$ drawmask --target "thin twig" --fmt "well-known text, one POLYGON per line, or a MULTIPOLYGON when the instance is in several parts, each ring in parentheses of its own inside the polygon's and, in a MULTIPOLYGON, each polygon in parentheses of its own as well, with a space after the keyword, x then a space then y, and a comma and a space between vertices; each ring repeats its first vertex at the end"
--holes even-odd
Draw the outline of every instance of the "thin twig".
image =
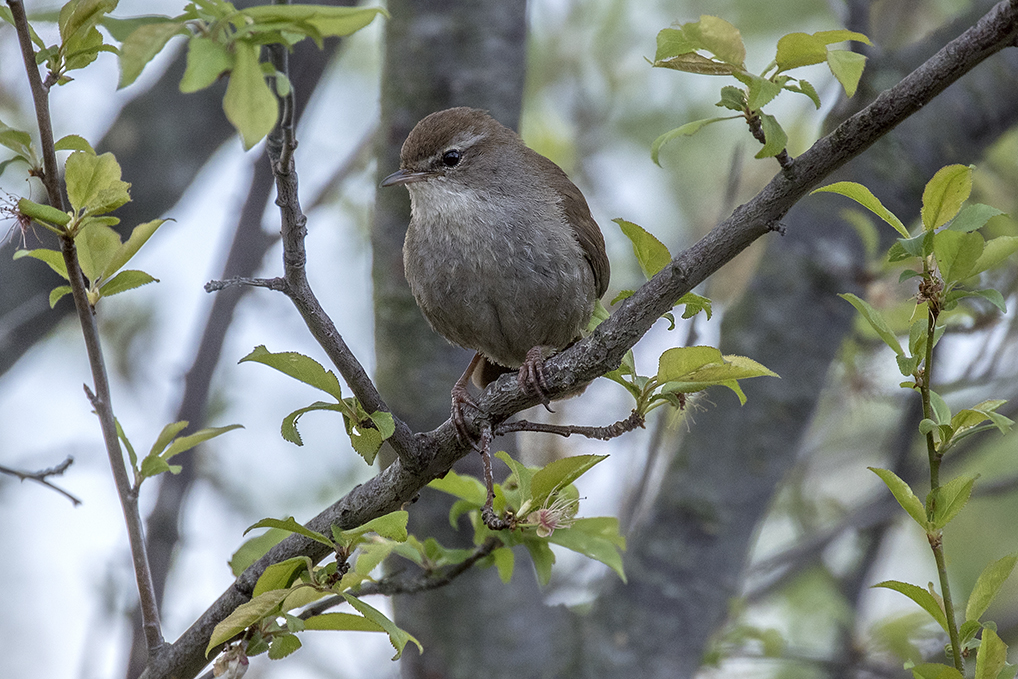
MULTIPOLYGON (((146 549, 143 529, 136 496, 132 491, 117 433, 111 402, 110 388, 93 309, 87 298, 84 276, 80 267, 73 237, 66 233, 60 237, 61 249, 84 341, 95 388, 95 394, 85 385, 85 391, 99 420, 110 465, 127 526, 143 621, 150 659, 163 645, 158 609, 146 549)), ((59 184, 53 135, 48 108, 48 93, 40 79, 23 4, 20 0, 8 0, 17 31, 40 128, 41 151, 45 170, 44 182, 51 205, 66 209, 59 184)))
MULTIPOLYGON (((330 318, 321 306, 306 277, 307 252, 305 248, 306 218, 299 204, 298 181, 292 155, 296 142, 293 129, 293 94, 292 89, 281 104, 280 121, 267 139, 266 150, 276 180, 277 196, 276 203, 280 209, 285 287, 285 292, 301 315, 312 335, 330 358, 361 404, 369 412, 391 412, 361 364, 350 350, 330 318)), ((421 469, 418 446, 409 427, 402 420, 394 417, 396 431, 388 440, 396 454, 409 469, 421 469)), ((267 48, 275 70, 287 75, 286 49, 281 45, 271 45, 267 48)))
POLYGON ((627 418, 604 427, 573 425, 564 425, 541 423, 524 420, 502 423, 495 428, 495 434, 500 436, 509 433, 525 431, 555 434, 567 438, 574 434, 580 435, 588 438, 607 441, 646 425, 643 415, 634 410, 627 418))
POLYGON ((0 473, 17 477, 20 481, 31 480, 50 488, 66 497, 76 506, 82 504, 81 500, 47 480, 49 476, 61 476, 73 462, 73 456, 68 456, 63 462, 54 467, 34 472, 27 472, 0 465, 0 473))
POLYGON ((287 292, 287 287, 285 279, 279 277, 271 278, 256 278, 240 276, 236 276, 228 279, 210 281, 205 284, 204 290, 209 293, 223 290, 233 287, 261 287, 282 292, 287 292))

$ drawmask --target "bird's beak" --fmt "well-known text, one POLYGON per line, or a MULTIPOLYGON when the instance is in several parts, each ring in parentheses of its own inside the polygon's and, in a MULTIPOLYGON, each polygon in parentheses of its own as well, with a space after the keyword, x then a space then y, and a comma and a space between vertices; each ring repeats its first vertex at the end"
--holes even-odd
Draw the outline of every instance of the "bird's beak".
POLYGON ((403 169, 401 169, 384 178, 379 185, 382 187, 387 187, 397 185, 403 185, 426 180, 434 176, 436 173, 428 172, 414 172, 403 169))

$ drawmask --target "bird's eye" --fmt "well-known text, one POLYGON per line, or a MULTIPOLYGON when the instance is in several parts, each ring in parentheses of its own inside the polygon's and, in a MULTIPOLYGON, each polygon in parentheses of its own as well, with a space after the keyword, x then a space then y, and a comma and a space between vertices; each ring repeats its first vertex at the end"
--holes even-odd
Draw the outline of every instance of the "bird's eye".
POLYGON ((459 150, 451 149, 443 154, 442 159, 443 164, 448 167, 455 167, 461 161, 461 154, 459 150))

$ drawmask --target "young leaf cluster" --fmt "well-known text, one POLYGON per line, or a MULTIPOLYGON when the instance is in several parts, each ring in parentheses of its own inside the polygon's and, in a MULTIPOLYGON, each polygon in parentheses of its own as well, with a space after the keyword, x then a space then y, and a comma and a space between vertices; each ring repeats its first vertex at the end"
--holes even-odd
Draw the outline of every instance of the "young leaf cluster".
MULTIPOLYGON (((39 49, 36 53, 36 64, 45 64, 49 74, 44 86, 48 87, 54 84, 62 85, 73 80, 66 74, 70 71, 81 69, 95 61, 100 52, 117 53, 117 48, 104 42, 104 38, 97 27, 108 19, 107 14, 116 9, 119 0, 72 0, 62 6, 57 16, 60 42, 48 46, 30 26, 31 41, 39 49)), ((0 18, 14 26, 14 21, 9 8, 0 5, 0 18)))
POLYGON ((502 580, 509 583, 514 569, 514 554, 511 547, 521 544, 527 548, 541 584, 548 584, 555 558, 549 545, 556 544, 606 564, 625 582, 621 553, 625 548, 625 539, 619 533, 618 519, 611 517, 577 518, 579 497, 573 482, 607 456, 580 455, 556 460, 542 468, 528 467, 514 460, 504 451, 495 455, 509 466, 510 474, 502 484, 494 484, 494 510, 498 516, 509 516, 511 528, 495 533, 486 526, 481 516, 487 497, 485 486, 478 479, 450 472, 444 477, 430 482, 430 487, 457 497, 450 511, 450 522, 455 529, 460 517, 466 515, 474 528, 473 542, 478 545, 495 536, 503 543, 488 558, 478 563, 481 567, 495 565, 502 580))
MULTIPOLYGON (((256 528, 275 529, 274 540, 290 533, 295 533, 328 546, 338 558, 324 566, 315 566, 307 556, 296 557, 268 566, 258 579, 251 600, 241 605, 215 627, 205 653, 240 635, 238 644, 224 654, 222 662, 231 662, 237 655, 245 658, 267 652, 270 659, 281 659, 302 647, 297 634, 306 630, 337 630, 382 632, 387 634, 399 658, 407 644, 412 642, 422 651, 421 644, 411 635, 397 626, 381 612, 353 595, 350 589, 372 579, 370 573, 398 544, 408 541, 406 511, 396 511, 344 532, 333 526, 331 538, 300 525, 291 517, 284 520, 264 519, 249 527, 245 533, 256 528), (299 610, 328 595, 339 595, 355 612, 332 612, 298 615, 299 610)), ((255 550, 249 549, 250 541, 233 557, 234 571, 243 570, 275 543, 262 541, 255 550)))
POLYGON ((260 47, 269 44, 281 44, 289 48, 305 38, 313 39, 321 47, 324 38, 350 35, 368 25, 378 15, 388 16, 384 9, 311 5, 264 4, 239 10, 231 3, 221 0, 198 0, 187 4, 183 13, 175 17, 153 16, 107 22, 108 29, 122 42, 120 52, 121 75, 118 87, 123 88, 134 82, 146 66, 174 36, 183 35, 188 37, 186 69, 180 84, 181 91, 187 93, 205 89, 223 77, 229 79, 222 105, 227 118, 239 133, 245 149, 250 149, 273 129, 278 117, 277 95, 285 98, 290 88, 289 81, 270 64, 260 60, 260 47), (266 79, 273 78, 275 92, 266 79))
MULTIPOLYGON (((158 280, 144 271, 123 268, 166 220, 158 219, 135 226, 127 242, 122 242, 119 234, 111 227, 119 223, 118 218, 108 214, 130 200, 129 184, 121 180, 121 169, 112 153, 97 155, 90 145, 79 136, 69 135, 56 142, 56 150, 72 150, 64 165, 67 194, 72 210, 66 213, 54 207, 22 198, 17 202, 17 213, 59 235, 74 240, 81 269, 87 280, 87 296, 93 307, 102 299, 158 280)), ((55 249, 16 250, 13 258, 31 257, 44 262, 66 281, 68 274, 63 254, 55 249)), ((71 285, 60 285, 52 290, 49 297, 51 308, 62 297, 71 292, 71 285)))
POLYGON ((372 464, 383 442, 395 432, 395 424, 391 413, 381 412, 367 413, 359 402, 353 397, 344 398, 336 375, 311 358, 295 352, 271 353, 262 344, 238 362, 252 361, 267 365, 299 381, 321 390, 334 398, 335 402, 318 401, 290 413, 282 421, 281 434, 284 439, 298 446, 304 445, 296 426, 299 418, 307 412, 319 410, 335 411, 342 414, 347 433, 356 452, 362 456, 368 464, 372 464))
POLYGON ((774 60, 758 75, 747 70, 745 65, 746 49, 738 29, 729 22, 714 16, 704 15, 697 21, 678 25, 659 31, 653 66, 704 75, 732 76, 742 85, 722 87, 720 100, 715 106, 733 111, 735 115, 716 117, 692 121, 659 136, 652 144, 651 154, 654 162, 659 164, 660 148, 675 137, 691 135, 708 125, 724 120, 744 118, 763 145, 756 158, 776 157, 784 151, 787 141, 787 134, 774 116, 762 112, 763 108, 783 91, 799 93, 809 98, 819 110, 821 102, 815 87, 807 80, 788 75, 788 71, 805 66, 826 63, 849 97, 854 95, 865 64, 866 57, 852 51, 831 49, 831 45, 851 40, 871 44, 866 35, 848 30, 821 31, 811 34, 798 32, 783 36, 778 42, 774 60))
MULTIPOLYGON (((744 405, 746 398, 737 380, 761 376, 778 376, 763 365, 746 357, 734 355, 723 356, 717 348, 704 346, 671 348, 660 356, 658 372, 653 376, 642 376, 637 373, 633 351, 627 352, 619 368, 604 375, 629 391, 636 401, 635 411, 643 415, 662 405, 669 404, 680 409, 685 406, 685 395, 702 391, 711 386, 725 386, 732 390, 744 405)), ((622 219, 615 219, 621 230, 631 240, 636 258, 648 280, 666 266, 672 258, 666 246, 639 225, 622 219)), ((711 301, 704 297, 691 292, 685 294, 675 304, 684 304, 683 319, 688 319, 703 311, 709 321, 712 314, 711 301)), ((624 290, 612 301, 613 305, 631 295, 632 291, 624 290)), ((668 312, 665 316, 674 328, 674 317, 668 312)))
POLYGON ((965 205, 972 191, 972 166, 952 165, 940 169, 925 187, 921 212, 914 234, 866 188, 853 182, 839 182, 816 190, 848 196, 896 230, 899 236, 888 255, 889 263, 907 263, 898 281, 917 280, 918 284, 906 347, 880 310, 856 295, 841 295, 856 308, 873 332, 895 353, 900 373, 909 379, 900 386, 919 392, 925 414, 918 427, 927 444, 930 463, 930 490, 923 502, 907 483, 890 470, 872 468, 910 518, 924 530, 933 552, 941 579, 941 592, 892 579, 875 585, 900 592, 924 609, 949 636, 948 655, 954 658, 954 666, 931 662, 910 667, 916 678, 962 679, 965 659, 976 653, 975 677, 983 679, 1014 676, 1014 667, 1006 664, 1006 646, 996 633, 994 624, 979 621, 1015 566, 1018 554, 1009 555, 986 566, 970 595, 961 626, 957 626, 944 559, 943 529, 969 501, 977 476, 961 475, 941 485, 939 470, 942 459, 961 441, 975 433, 994 428, 1006 433, 1014 422, 997 412, 1006 401, 989 399, 955 413, 932 387, 934 350, 946 330, 948 317, 961 312, 960 302, 968 298, 987 300, 1003 313, 1005 304, 999 291, 979 288, 979 274, 998 265, 1018 250, 1018 238, 1009 235, 987 239, 978 231, 1002 212, 982 204, 965 205))
POLYGON ((204 428, 185 436, 177 435, 188 426, 189 421, 178 421, 165 426, 153 444, 148 454, 140 460, 133 446, 117 420, 116 425, 117 434, 127 450, 134 477, 133 491, 136 495, 142 482, 147 478, 166 472, 179 474, 182 466, 169 464, 170 459, 179 454, 187 451, 204 442, 234 429, 244 428, 238 424, 219 427, 204 428))

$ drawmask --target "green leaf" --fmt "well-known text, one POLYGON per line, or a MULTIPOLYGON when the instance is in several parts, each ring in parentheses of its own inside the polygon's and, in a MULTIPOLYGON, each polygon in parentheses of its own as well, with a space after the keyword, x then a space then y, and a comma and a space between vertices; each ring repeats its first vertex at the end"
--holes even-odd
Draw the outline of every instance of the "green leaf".
POLYGON ((95 155, 95 151, 86 139, 76 134, 71 134, 63 137, 55 142, 54 147, 56 151, 81 151, 95 155))
POLYGON ((423 653, 423 647, 417 639, 407 632, 398 627, 381 612, 346 592, 340 593, 353 608, 370 620, 382 627, 389 637, 391 643, 396 650, 396 655, 391 659, 395 660, 400 657, 407 643, 412 642, 418 647, 419 652, 423 653))
POLYGON ((925 530, 930 531, 930 523, 927 518, 925 507, 906 482, 889 470, 872 467, 867 467, 881 478, 901 507, 925 530))
POLYGON ((936 598, 927 590, 915 585, 898 581, 888 580, 872 586, 891 589, 905 595, 929 613, 942 628, 947 632, 947 620, 944 612, 936 598))
POLYGON ((951 422, 952 416, 950 408, 941 396, 937 392, 930 390, 930 397, 931 407, 933 411, 935 421, 939 424, 947 424, 951 422))
POLYGON ((227 118, 239 133, 245 150, 249 150, 272 130, 276 123, 278 115, 277 99, 267 84, 258 61, 258 45, 245 41, 239 40, 234 42, 234 65, 223 101, 223 107, 227 118))
POLYGON ((159 281, 146 272, 135 270, 126 270, 119 273, 100 287, 100 292, 103 297, 108 297, 117 294, 154 282, 159 281))
POLYGON ((773 81, 747 72, 740 72, 733 74, 738 80, 746 85, 748 90, 746 102, 747 106, 750 110, 757 111, 775 98, 781 91, 781 86, 773 81))
POLYGON ((444 477, 434 479, 428 484, 430 488, 453 495, 479 507, 485 503, 487 494, 484 484, 474 477, 460 474, 450 470, 444 477))
POLYGON ((360 615, 342 612, 331 612, 309 617, 304 621, 306 630, 362 631, 381 632, 385 631, 380 625, 360 615))
POLYGON ((847 96, 852 97, 855 93, 865 66, 866 57, 855 52, 844 50, 829 50, 827 57, 828 65, 832 73, 841 84, 847 96))
POLYGON ((68 279, 65 262, 62 253, 58 251, 49 249, 36 249, 34 250, 18 250, 13 254, 13 259, 16 260, 26 257, 34 258, 47 264, 56 273, 66 280, 68 279))
POLYGON ((65 178, 68 197, 74 210, 89 214, 103 214, 111 211, 131 200, 128 191, 130 184, 121 180, 121 169, 112 153, 107 153, 97 156, 84 151, 76 151, 69 156, 65 164, 65 178))
POLYGON ((1012 572, 1018 560, 1018 554, 1010 554, 987 565, 978 578, 969 597, 965 614, 966 620, 978 620, 987 610, 1012 572))
POLYGON ((657 379, 661 383, 677 381, 710 384, 722 384, 729 381, 762 376, 771 376, 778 377, 778 375, 761 364, 746 357, 734 355, 721 356, 720 351, 713 347, 695 346, 673 348, 664 352, 660 358, 657 379))
POLYGON ((268 653, 268 657, 273 660, 281 659, 291 654, 300 648, 302 645, 298 637, 293 634, 276 635, 270 644, 268 653))
POLYGON ((721 121, 735 119, 741 116, 726 116, 699 120, 687 123, 661 135, 652 143, 651 152, 651 157, 654 163, 660 166, 659 157, 660 150, 663 145, 674 138, 681 136, 691 136, 707 125, 721 121))
POLYGON ((766 142, 763 147, 754 157, 758 159, 775 156, 785 149, 787 144, 787 135, 774 116, 761 113, 760 119, 766 142))
MULTIPOLYGON (((555 558, 554 554, 548 545, 548 539, 542 539, 540 540, 528 540, 524 543, 530 555, 534 565, 539 584, 543 587, 547 585, 550 580, 552 568, 555 562, 555 558)), ((553 534, 553 536, 566 533, 560 530, 553 534)))
POLYGON ((156 456, 148 456, 142 460, 140 467, 140 475, 143 479, 156 476, 156 475, 167 472, 176 473, 180 473, 181 466, 169 465, 163 458, 156 456))
POLYGON ((206 441, 219 436, 227 432, 243 427, 241 424, 227 425, 229 426, 203 428, 189 435, 181 437, 175 439, 162 454, 163 459, 168 460, 175 456, 192 448, 206 441))
POLYGON ((282 421, 281 426, 281 435, 283 439, 298 446, 303 446, 303 442, 296 425, 298 420, 307 412, 318 411, 335 411, 346 414, 347 408, 342 404, 317 401, 307 406, 296 410, 287 415, 282 421))
POLYGON ((122 89, 133 83, 140 75, 147 64, 163 49, 170 39, 177 35, 189 34, 183 22, 175 22, 157 21, 139 26, 123 41, 120 50, 120 78, 118 84, 118 89, 122 89))
POLYGON ((553 534, 547 538, 549 542, 554 543, 605 564, 615 571, 622 581, 626 582, 620 550, 624 549, 625 542, 618 532, 618 521, 613 517, 597 517, 585 519, 576 519, 569 528, 555 530, 553 534))
POLYGON ((867 45, 873 45, 868 37, 861 33, 844 29, 830 30, 817 32, 812 35, 826 45, 849 41, 861 42, 867 45))
POLYGON ((71 217, 69 214, 49 205, 40 204, 25 198, 18 199, 18 212, 26 217, 45 223, 61 226, 66 226, 70 221, 71 217))
POLYGON ((995 306, 1002 314, 1006 313, 1006 305, 1003 297, 1001 293, 994 289, 987 289, 985 290, 976 290, 972 291, 956 290, 949 294, 949 298, 952 293, 958 292, 962 293, 966 296, 974 296, 983 298, 995 306))
POLYGON ((666 68, 703 75, 732 75, 742 70, 741 68, 706 57, 694 52, 692 52, 652 63, 654 67, 666 68))
POLYGON ((1007 646, 1000 638, 994 630, 988 627, 984 627, 981 637, 981 643, 977 652, 976 662, 975 679, 996 679, 1007 663, 1007 646))
POLYGON ((692 318, 702 311, 705 313, 707 320, 710 320, 712 315, 712 301, 706 297, 691 292, 683 295, 676 304, 684 304, 684 310, 681 317, 684 319, 692 318))
POLYGON ((746 92, 742 89, 732 86, 725 86, 721 88, 721 100, 714 105, 716 106, 739 112, 746 110, 747 106, 746 92))
POLYGON ((500 578, 504 584, 508 584, 511 580, 514 568, 514 555, 512 549, 504 546, 493 551, 491 555, 500 578))
POLYGON ((778 40, 777 51, 775 59, 780 71, 788 70, 800 67, 824 62, 827 58, 827 48, 824 42, 813 35, 798 32, 785 35, 778 40))
POLYGON ((357 426, 350 430, 350 438, 352 446, 357 453, 364 459, 367 464, 373 464, 375 458, 383 443, 382 434, 374 428, 357 426))
POLYGON ((532 478, 530 486, 532 504, 537 507, 543 507, 553 494, 568 486, 598 463, 607 458, 606 455, 578 455, 555 460, 536 472, 532 478))
POLYGON ((618 224, 624 235, 631 241, 635 255, 647 280, 651 278, 667 265, 671 260, 671 256, 666 246, 654 236, 638 225, 620 218, 612 220, 618 224))
POLYGON ((1007 433, 1013 424, 1012 420, 1000 414, 995 412, 1001 405, 1005 404, 1006 400, 986 400, 968 409, 964 409, 952 417, 951 424, 957 437, 976 427, 983 422, 988 420, 1003 433, 1007 433))
POLYGON ((947 285, 959 282, 969 277, 984 248, 984 238, 978 233, 968 233, 944 229, 933 236, 933 249, 942 278, 947 285))
POLYGON ((260 23, 289 22, 308 25, 321 37, 340 37, 349 35, 367 26, 379 15, 389 18, 387 10, 377 7, 364 8, 348 7, 334 7, 308 4, 300 5, 275 5, 269 4, 246 8, 241 12, 260 23))
POLYGON ((266 592, 237 607, 232 613, 215 626, 205 653, 206 657, 217 646, 227 641, 247 628, 273 613, 289 592, 285 589, 266 592))
POLYGON ((28 162, 33 165, 37 164, 30 134, 27 132, 9 127, 0 120, 0 144, 6 147, 28 162))
POLYGON ((157 456, 161 454, 170 443, 177 435, 181 431, 190 423, 186 420, 182 420, 165 425, 150 449, 149 456, 157 456))
POLYGON ((107 278, 120 269, 131 259, 155 232, 167 219, 157 219, 139 225, 135 227, 127 241, 122 244, 102 272, 102 277, 107 278))
POLYGON ((657 374, 658 381, 663 383, 683 379, 698 369, 704 366, 723 363, 723 356, 718 348, 707 346, 693 346, 691 347, 680 347, 667 350, 659 358, 659 366, 657 374))
POLYGON ((831 192, 845 196, 855 201, 872 212, 895 229, 900 234, 905 238, 909 238, 910 234, 899 218, 883 206, 881 202, 864 186, 855 182, 842 181, 819 188, 813 191, 811 195, 822 192, 831 192))
POLYGON ((809 98, 814 104, 816 109, 819 110, 821 106, 821 100, 816 90, 812 84, 803 79, 799 79, 796 85, 790 84, 786 84, 784 89, 803 94, 809 98))
POLYGON ((331 550, 335 548, 335 544, 324 535, 318 532, 307 528, 300 524, 292 517, 288 517, 284 520, 269 518, 263 519, 247 528, 244 532, 245 536, 250 531, 256 528, 275 528, 299 534, 307 538, 328 546, 331 550))
POLYGON ((100 223, 90 223, 81 229, 75 237, 75 243, 82 272, 93 284, 101 279, 103 273, 120 248, 121 243, 119 234, 110 227, 100 223))
POLYGON ((707 15, 701 15, 699 21, 682 25, 683 35, 698 49, 706 50, 714 55, 723 62, 741 68, 744 64, 746 52, 739 30, 732 24, 718 17, 707 15))
POLYGON ((1018 251, 1018 236, 998 236, 985 242, 983 249, 979 257, 972 266, 969 275, 974 275, 995 267, 1018 251))
POLYGON ((684 33, 681 29, 669 28, 664 28, 657 35, 657 47, 654 60, 655 62, 696 51, 696 46, 687 39, 684 33))
POLYGON ((963 207, 957 215, 951 222, 948 228, 955 231, 969 232, 977 230, 983 227, 991 218, 1005 214, 996 208, 985 204, 975 203, 963 207))
POLYGON ((287 590, 297 580, 301 573, 310 571, 312 567, 310 559, 306 556, 298 556, 267 566, 256 583, 253 592, 254 597, 273 590, 287 590))
POLYGON ((408 539, 407 526, 409 514, 401 509, 373 519, 358 527, 344 531, 340 534, 350 543, 355 539, 369 532, 374 532, 382 537, 402 543, 408 539))
POLYGON ((958 477, 945 484, 928 494, 927 505, 932 511, 929 512, 931 525, 934 530, 939 530, 949 523, 967 503, 971 495, 973 485, 977 477, 958 477))
POLYGON ((61 8, 58 20, 59 33, 63 42, 67 42, 76 35, 92 30, 104 15, 114 10, 117 5, 117 0, 71 0, 61 8))
POLYGON ((955 667, 937 663, 921 663, 910 668, 914 679, 964 679, 964 676, 955 667))
POLYGON ((905 356, 895 333, 892 331, 881 313, 866 301, 851 293, 844 293, 838 295, 853 305, 876 332, 881 339, 899 356, 905 356))
POLYGON ((55 287, 50 293, 49 300, 50 309, 52 309, 60 299, 66 295, 72 294, 73 291, 69 285, 63 285, 55 287))
MULTIPOLYGON (((15 23, 9 7, 4 6, 0 6, 0 18, 1 18, 12 26, 14 27, 15 23)), ((30 23, 28 26, 32 42, 41 49, 46 47, 44 42, 38 35, 30 23)))
POLYGON ((227 47, 217 40, 196 35, 189 40, 185 72, 179 86, 181 93, 192 93, 206 88, 213 84, 223 73, 232 69, 234 64, 234 57, 227 47))
POLYGON ((132 469, 137 469, 137 455, 132 445, 118 420, 114 417, 115 426, 117 435, 124 445, 128 453, 129 459, 132 469))
POLYGON ((954 164, 941 168, 927 184, 924 190, 922 202, 921 215, 924 228, 928 231, 932 231, 953 219, 959 212, 963 203, 968 199, 972 188, 972 166, 954 164))
POLYGON ((237 577, 264 555, 273 547, 289 535, 289 531, 278 529, 269 529, 265 533, 246 540, 233 554, 229 562, 233 575, 237 577))
POLYGON ((532 481, 536 473, 541 470, 534 468, 530 468, 514 459, 505 451, 496 452, 496 457, 504 462, 511 470, 511 478, 501 485, 507 500, 511 502, 513 507, 517 509, 517 513, 521 513, 524 509, 525 502, 529 507, 532 494, 532 481), (515 485, 515 491, 506 489, 507 485, 515 485))
POLYGON ((322 365, 313 359, 296 352, 287 352, 273 353, 268 351, 264 345, 259 345, 249 354, 241 359, 238 363, 251 361, 261 363, 277 370, 291 377, 330 394, 338 400, 342 400, 342 394, 338 380, 332 371, 326 371, 322 365))

